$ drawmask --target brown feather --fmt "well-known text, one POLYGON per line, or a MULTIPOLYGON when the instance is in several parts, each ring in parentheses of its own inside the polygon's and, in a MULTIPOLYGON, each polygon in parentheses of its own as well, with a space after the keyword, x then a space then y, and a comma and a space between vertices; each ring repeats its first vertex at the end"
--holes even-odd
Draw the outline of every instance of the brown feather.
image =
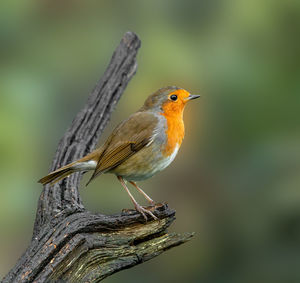
POLYGON ((49 183, 53 184, 59 181, 59 178, 57 181, 55 180, 61 176, 67 176, 66 173, 67 173, 71 170, 68 168, 65 169, 63 169, 57 172, 56 171, 51 173, 44 177, 39 180, 38 182, 43 184, 44 185, 49 183))
POLYGON ((44 185, 48 184, 49 182, 52 185, 66 177, 71 174, 75 172, 82 171, 83 169, 79 167, 75 168, 73 167, 76 165, 82 162, 93 160, 97 161, 103 150, 103 147, 100 147, 100 148, 96 150, 82 158, 76 161, 66 165, 52 172, 51 172, 47 175, 39 180, 38 182, 43 184, 44 185))
POLYGON ((110 170, 116 167, 129 158, 134 154, 146 146, 151 140, 155 127, 157 124, 157 117, 149 112, 136 112, 116 127, 103 146, 84 157, 78 160, 60 168, 57 170, 50 173, 38 181, 44 185, 49 183, 53 184, 61 180, 71 174, 78 171, 82 171, 84 170, 77 165, 81 162, 93 160, 97 162, 97 165, 92 176, 88 182, 87 185, 97 176, 110 170))
POLYGON ((92 176, 86 185, 88 185, 93 179, 99 175, 108 171, 116 167, 140 150, 149 143, 152 137, 154 128, 157 124, 157 119, 152 113, 142 112, 137 112, 132 115, 126 120, 116 127, 108 139, 104 146, 104 149, 100 157, 96 168, 92 176))

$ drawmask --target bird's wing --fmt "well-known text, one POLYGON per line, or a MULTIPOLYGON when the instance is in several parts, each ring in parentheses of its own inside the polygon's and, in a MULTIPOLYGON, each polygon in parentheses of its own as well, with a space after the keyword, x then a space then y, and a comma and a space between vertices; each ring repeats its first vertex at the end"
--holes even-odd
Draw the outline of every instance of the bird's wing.
POLYGON ((109 137, 104 145, 104 150, 99 158, 97 166, 91 178, 87 184, 98 175, 118 166, 127 159, 146 146, 150 144, 153 136, 153 132, 158 122, 158 118, 154 114, 147 112, 137 112, 132 115, 126 120, 117 126, 109 137))

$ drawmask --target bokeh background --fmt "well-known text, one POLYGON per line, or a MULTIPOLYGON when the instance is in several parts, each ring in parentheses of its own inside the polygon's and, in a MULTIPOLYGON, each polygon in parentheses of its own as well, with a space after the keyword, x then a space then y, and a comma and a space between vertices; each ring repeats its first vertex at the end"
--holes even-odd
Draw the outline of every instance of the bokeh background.
MULTIPOLYGON (((152 179, 140 184, 156 201, 167 201, 177 212, 177 220, 169 230, 179 232, 196 231, 194 239, 188 243, 167 252, 151 261, 109 277, 105 282, 201 282, 212 283, 235 282, 300 282, 300 110, 300 71, 299 52, 300 2, 291 0, 280 1, 272 0, 189 0, 69 1, 5 0, 0 2, 0 244, 0 278, 4 276, 15 263, 30 241, 38 198, 42 188, 36 181, 47 172, 59 140, 86 99, 88 94, 105 69, 115 48, 126 31, 131 30, 140 36, 142 43, 138 58, 138 71, 126 90, 103 137, 120 121, 139 108, 148 95, 162 86, 177 85, 203 97, 188 105, 185 112, 186 137, 176 160, 169 168, 152 179)), ((122 208, 131 207, 129 198, 112 175, 104 175, 85 189, 83 180, 81 194, 87 209, 103 213, 118 213, 122 208)))

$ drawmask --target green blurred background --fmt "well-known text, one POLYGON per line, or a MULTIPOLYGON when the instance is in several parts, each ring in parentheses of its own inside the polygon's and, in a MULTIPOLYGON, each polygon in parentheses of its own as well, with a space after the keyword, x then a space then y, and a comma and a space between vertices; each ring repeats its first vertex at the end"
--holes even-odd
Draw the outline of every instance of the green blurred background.
MULTIPOLYGON (((147 96, 162 86, 177 85, 203 97, 187 106, 185 113, 186 137, 176 160, 169 168, 141 185, 155 200, 168 202, 177 212, 177 219, 170 230, 179 232, 196 231, 195 237, 191 242, 167 252, 151 261, 109 277, 105 282, 201 282, 212 283, 235 282, 300 282, 300 126, 300 71, 299 52, 300 2, 296 0, 277 1, 267 0, 206 0, 196 1, 162 0, 97 1, 3 0, 0 4, 0 225, 0 278, 4 276, 15 263, 30 242, 38 198, 42 188, 36 181, 47 172, 59 140, 77 112, 83 105, 90 91, 107 66, 113 51, 126 31, 131 30, 140 36, 142 43, 138 58, 138 71, 126 90, 103 137, 120 121, 140 107, 147 96)), ((130 200, 113 175, 105 175, 80 192, 87 209, 107 214, 119 212, 122 208, 131 207, 130 200)))

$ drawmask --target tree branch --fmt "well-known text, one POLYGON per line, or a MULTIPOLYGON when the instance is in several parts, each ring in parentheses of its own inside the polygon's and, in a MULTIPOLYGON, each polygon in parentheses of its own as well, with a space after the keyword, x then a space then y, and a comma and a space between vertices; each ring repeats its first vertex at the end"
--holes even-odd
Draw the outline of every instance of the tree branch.
MULTIPOLYGON (((180 235, 175 233, 167 235, 166 230, 175 218, 175 212, 162 203, 154 208, 154 214, 161 220, 144 223, 143 217, 135 211, 129 210, 120 214, 108 216, 100 214, 94 214, 85 210, 80 198, 78 187, 82 174, 76 173, 53 186, 45 185, 39 200, 32 240, 30 245, 14 267, 3 280, 3 282, 54 282, 58 281, 77 282, 97 282, 115 272, 138 264, 155 257, 167 249, 185 242, 191 238, 191 233, 180 235)), ((141 42, 134 33, 127 32, 124 36, 114 53, 108 67, 89 97, 86 104, 73 121, 71 126, 60 141, 51 167, 51 171, 82 157, 94 149, 101 134, 106 125, 115 106, 129 81, 135 73, 137 68, 136 57, 141 42)))
MULTIPOLYGON (((82 157, 94 149, 101 134, 106 125, 113 110, 129 81, 135 73, 137 68, 136 58, 137 52, 140 46, 140 41, 135 34, 128 32, 123 38, 120 44, 114 53, 108 67, 89 97, 86 104, 73 121, 71 126, 66 132, 60 141, 50 171, 52 171, 64 165, 82 157)), ((54 216, 66 210, 71 211, 84 209, 78 191, 78 186, 83 173, 76 173, 65 179, 59 184, 52 186, 46 185, 39 201, 34 231, 34 236, 38 233, 40 228, 54 216)))

